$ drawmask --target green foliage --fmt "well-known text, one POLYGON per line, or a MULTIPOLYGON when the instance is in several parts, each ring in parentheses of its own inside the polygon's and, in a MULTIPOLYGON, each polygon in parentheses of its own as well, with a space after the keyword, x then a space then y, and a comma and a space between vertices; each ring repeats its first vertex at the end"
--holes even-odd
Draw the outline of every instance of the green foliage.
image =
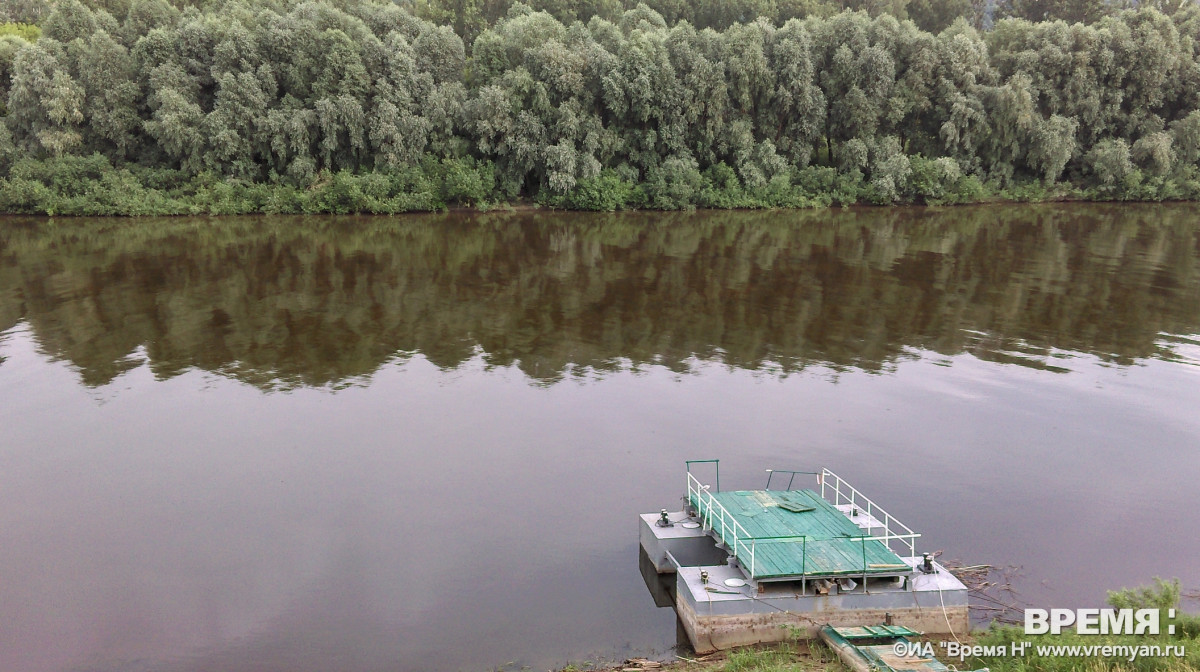
POLYGON ((67 71, 58 67, 58 60, 63 54, 61 47, 52 40, 44 40, 19 50, 14 60, 9 96, 7 121, 16 144, 24 149, 43 152, 57 157, 79 148, 82 142, 84 91, 67 71))
POLYGON ((912 171, 910 159, 901 150, 899 140, 894 136, 888 136, 873 144, 871 151, 870 183, 868 193, 868 197, 871 201, 881 205, 896 202, 902 199, 902 194, 908 190, 908 182, 912 171))
POLYGON ((35 42, 41 35, 41 29, 35 25, 24 23, 0 23, 0 37, 11 35, 22 39, 28 42, 35 42))
POLYGON ((1073 118, 1067 118, 1056 114, 1047 119, 1037 123, 1032 143, 1029 148, 1029 159, 1030 167, 1039 172, 1046 184, 1054 184, 1073 155, 1076 147, 1076 136, 1078 129, 1078 122, 1073 118))
MULTIPOLYGON (((625 13, 632 11, 640 18, 656 17, 659 26, 670 27, 686 22, 698 30, 709 28, 722 31, 738 24, 749 24, 761 19, 780 27, 789 20, 811 17, 828 18, 846 10, 864 12, 872 17, 889 15, 898 19, 913 18, 922 29, 939 32, 960 17, 974 22, 981 18, 979 9, 969 0, 792 0, 529 0, 523 5, 534 12, 544 12, 566 26, 577 21, 586 24, 594 17, 614 22, 622 21, 625 13)), ((482 33, 510 15, 511 9, 518 3, 511 0, 415 0, 414 12, 422 18, 438 24, 450 26, 469 45, 482 33)))
POLYGON ((12 141, 11 134, 5 125, 0 122, 0 175, 8 174, 9 169, 12 163, 16 158, 17 154, 16 148, 12 141))
POLYGON ((1175 161, 1175 153, 1172 147, 1173 139, 1168 133, 1160 131, 1146 135, 1136 141, 1133 146, 1131 152, 1132 157, 1136 164, 1145 171, 1156 176, 1164 176, 1171 172, 1175 161))
POLYGON ((439 177, 442 185, 441 195, 444 202, 469 206, 486 204, 493 196, 495 187, 494 167, 491 162, 482 161, 478 162, 468 157, 460 159, 443 159, 435 174, 439 177))
POLYGON ((1130 148, 1124 140, 1118 139, 1106 139, 1098 143, 1086 156, 1086 163, 1101 189, 1112 191, 1126 185, 1128 178, 1137 178, 1134 174, 1136 170, 1131 160, 1130 148))
POLYGON ((809 166, 798 171, 794 180, 801 191, 812 198, 825 200, 826 204, 835 203, 841 205, 849 205, 858 202, 865 191, 862 173, 857 169, 846 172, 840 172, 830 167, 809 166))
MULTIPOLYGON (((275 213, 394 213, 443 209, 448 202, 478 205, 491 194, 490 165, 469 160, 441 162, 427 156, 421 166, 394 172, 380 172, 358 175, 345 171, 321 175, 305 189, 283 184, 256 183, 218 176, 207 172, 191 177, 179 170, 144 168, 115 168, 106 157, 96 154, 86 157, 71 156, 44 160, 22 159, 13 166, 7 179, 0 179, 0 212, 69 215, 136 215, 197 214, 228 215, 260 212, 275 213)), ((4 159, 3 139, 0 134, 0 160, 4 159)))
POLYGON ((922 30, 934 33, 938 33, 947 28, 959 18, 972 18, 974 14, 974 6, 972 0, 910 0, 906 8, 908 17, 922 30))
MULTIPOLYGON (((420 205, 431 206, 439 203, 433 199, 429 182, 418 179, 413 180, 409 174, 392 176, 380 173, 363 175, 355 175, 346 171, 340 171, 332 176, 324 176, 310 188, 306 198, 299 199, 299 206, 304 212, 341 214, 362 213, 396 213, 415 209, 420 205)), ((273 195, 283 208, 285 203, 279 195, 273 195)))
POLYGON ((43 20, 41 40, 0 35, 0 91, 6 152, 36 161, 103 155, 114 173, 162 170, 182 181, 165 192, 204 211, 294 211, 385 212, 530 199, 555 207, 658 209, 796 207, 827 203, 962 203, 1006 193, 1037 199, 1067 193, 1105 199, 1191 198, 1200 164, 1200 59, 1192 46, 1200 39, 1200 10, 1170 18, 1151 8, 1127 11, 1093 25, 1004 20, 985 36, 960 17, 933 35, 895 16, 959 12, 897 1, 855 3, 860 10, 831 13, 806 5, 786 10, 807 18, 775 24, 781 5, 754 2, 618 4, 465 0, 454 6, 418 5, 415 15, 385 0, 275 0, 250 6, 238 0, 219 0, 182 10, 167 0, 60 0, 43 20), (401 174, 421 196, 397 192, 401 174))
POLYGON ((182 206, 160 192, 144 188, 130 171, 113 169, 105 157, 97 154, 87 157, 69 156, 43 161, 24 159, 17 161, 10 171, 7 180, 0 180, 0 211, 6 212, 56 215, 146 215, 177 214, 184 212, 182 206))
POLYGON ((911 173, 908 182, 911 195, 914 200, 933 205, 972 203, 982 201, 987 195, 987 191, 978 177, 971 175, 963 175, 956 161, 948 157, 944 157, 932 160, 917 156, 910 159, 911 173))
POLYGON ((458 36, 468 44, 472 44, 481 32, 505 14, 510 3, 498 0, 415 0, 414 7, 416 16, 433 23, 451 27, 458 36))
POLYGON ((1200 165, 1200 110, 1193 110, 1185 117, 1173 123, 1171 127, 1172 146, 1180 163, 1185 164, 1200 165))
POLYGON ((8 22, 20 24, 38 24, 50 13, 51 9, 48 0, 6 0, 0 7, 0 22, 8 22))
POLYGON ((673 156, 664 161, 662 165, 651 170, 647 175, 644 186, 647 197, 646 207, 661 210, 672 210, 694 208, 704 185, 704 180, 698 169, 696 160, 689 156, 673 156))
POLYGON ((25 39, 12 35, 0 35, 0 118, 6 115, 9 91, 11 83, 11 76, 17 53, 29 43, 25 39))
POLYGON ((604 170, 597 177, 578 180, 573 188, 568 192, 559 196, 546 196, 541 200, 544 204, 566 209, 593 211, 614 211, 642 205, 645 199, 644 193, 632 182, 622 178, 615 170, 604 170))
MULTIPOLYGON (((1161 633, 1157 638, 1147 635, 1080 635, 1065 629, 1062 634, 1035 636, 1032 642, 1036 645, 1071 645, 1094 646, 1117 645, 1133 646, 1170 644, 1184 647, 1184 658, 1144 656, 1132 661, 1121 660, 1118 667, 1110 667, 1106 664, 1096 665, 1095 669, 1111 669, 1152 672, 1171 672, 1195 669, 1200 662, 1200 639, 1200 616, 1179 612, 1180 585, 1178 580, 1166 581, 1155 577, 1153 585, 1108 592, 1107 603, 1115 609, 1159 609, 1161 633), (1176 625, 1173 635, 1166 628, 1171 625, 1176 625), (1169 616, 1171 608, 1176 610, 1175 619, 1169 616)), ((1042 656, 1034 655, 993 658, 968 662, 988 666, 996 672, 1055 672, 1079 669, 1079 658, 1068 656, 1042 656)), ((1020 628, 1002 627, 991 629, 977 640, 985 646, 1031 640, 1020 628)))
POLYGON ((1106 601, 1109 606, 1118 609, 1154 609, 1165 610, 1179 607, 1181 592, 1181 586, 1178 578, 1170 581, 1155 577, 1152 585, 1130 588, 1125 588, 1115 591, 1108 591, 1106 601))
POLYGON ((122 33, 127 47, 135 44, 138 39, 157 28, 168 29, 179 21, 179 11, 165 0, 133 0, 124 18, 122 33))
MULTIPOLYGON (((86 38, 92 34, 99 28, 93 11, 78 0, 60 0, 53 5, 53 10, 42 25, 44 36, 65 44, 77 38, 86 38)), ((105 12, 106 18, 113 18, 105 12)))
POLYGON ((1005 0, 997 4, 997 12, 999 16, 1017 18, 1033 21, 1048 21, 1061 20, 1073 23, 1085 22, 1089 23, 1094 22, 1121 8, 1121 4, 1086 0, 1005 0))

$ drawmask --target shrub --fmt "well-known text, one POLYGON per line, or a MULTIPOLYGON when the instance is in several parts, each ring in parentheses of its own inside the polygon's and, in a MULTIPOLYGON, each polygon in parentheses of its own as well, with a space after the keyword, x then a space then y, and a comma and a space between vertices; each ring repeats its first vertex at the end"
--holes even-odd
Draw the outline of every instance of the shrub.
POLYGON ((445 203, 457 203, 470 206, 485 204, 494 199, 493 193, 495 188, 495 172, 492 162, 480 161, 468 157, 460 159, 442 159, 439 176, 442 184, 442 196, 445 203))
POLYGON ((35 42, 41 35, 41 30, 38 26, 30 24, 8 22, 10 23, 0 23, 0 37, 10 35, 15 36, 29 42, 35 42))
POLYGON ((1145 171, 1153 175, 1162 176, 1170 172, 1175 161, 1175 154, 1172 147, 1172 136, 1164 131, 1145 135, 1134 143, 1131 152, 1133 160, 1145 171))
POLYGON ((842 173, 831 167, 809 166, 795 172, 793 181, 804 196, 822 204, 836 203, 846 205, 856 203, 865 190, 862 173, 856 169, 846 173, 842 173))
POLYGON ((978 202, 986 196, 987 190, 977 176, 961 174, 958 163, 952 158, 927 159, 916 155, 910 161, 912 171, 909 180, 909 197, 928 204, 958 204, 978 202))
POLYGON ((580 179, 572 190, 561 196, 549 198, 543 202, 548 205, 561 208, 594 211, 614 211, 629 207, 644 199, 635 185, 630 181, 623 178, 613 170, 604 170, 597 177, 580 179))
POLYGON ((645 188, 648 207, 661 210, 670 210, 687 209, 695 207, 704 185, 705 180, 699 171, 695 159, 689 156, 671 156, 659 167, 648 172, 645 188))
POLYGON ((1135 169, 1131 159, 1130 148, 1124 140, 1118 139, 1108 139, 1098 142, 1085 157, 1085 162, 1101 187, 1107 190, 1115 190, 1124 183, 1126 179, 1135 169))

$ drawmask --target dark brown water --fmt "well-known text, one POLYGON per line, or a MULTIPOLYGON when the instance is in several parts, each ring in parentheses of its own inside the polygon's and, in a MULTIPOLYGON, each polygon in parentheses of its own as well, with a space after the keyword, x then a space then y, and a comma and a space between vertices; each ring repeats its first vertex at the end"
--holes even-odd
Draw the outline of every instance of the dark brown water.
POLYGON ((1200 207, 1074 206, 605 216, 511 214, 390 218, 260 218, 126 221, 0 219, 0 670, 355 671, 480 670, 665 652, 676 642, 673 613, 655 608, 638 572, 635 513, 679 505, 685 459, 721 457, 723 487, 762 487, 763 469, 829 466, 925 535, 919 547, 968 562, 1023 566, 1019 589, 1037 606, 1095 606, 1109 589, 1169 576, 1200 587, 1200 207))

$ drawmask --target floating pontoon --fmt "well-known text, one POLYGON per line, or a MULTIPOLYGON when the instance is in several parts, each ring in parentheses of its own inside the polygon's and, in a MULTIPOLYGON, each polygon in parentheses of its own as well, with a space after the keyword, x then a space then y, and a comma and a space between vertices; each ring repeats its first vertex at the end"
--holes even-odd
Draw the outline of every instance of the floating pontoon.
POLYGON ((748 644, 783 640, 793 632, 815 638, 822 626, 863 626, 884 623, 927 633, 962 633, 968 629, 967 588, 935 560, 915 552, 917 534, 827 468, 817 472, 770 471, 765 489, 720 492, 719 464, 714 460, 688 462, 684 511, 640 515, 640 542, 648 560, 659 574, 675 573, 674 604, 682 626, 696 651, 702 653, 748 644), (710 463, 715 481, 704 485, 691 470, 700 463, 710 463), (793 488, 797 476, 816 479, 817 490, 793 488), (788 478, 784 489, 769 489, 778 474, 788 478))

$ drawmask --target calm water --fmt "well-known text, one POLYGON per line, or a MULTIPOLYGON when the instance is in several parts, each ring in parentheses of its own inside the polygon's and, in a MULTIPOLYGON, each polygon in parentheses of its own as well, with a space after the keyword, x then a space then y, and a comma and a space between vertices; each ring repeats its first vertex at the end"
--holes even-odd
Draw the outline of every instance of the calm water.
POLYGON ((638 571, 635 513, 678 506, 685 458, 721 458, 723 487, 762 487, 763 469, 829 466, 925 535, 920 546, 972 564, 1021 565, 1021 594, 1040 607, 1094 606, 1112 589, 1162 576, 1200 584, 1200 208, 1188 206, 1072 207, 603 216, 507 214, 471 217, 178 219, 139 221, 0 219, 0 669, 27 671, 360 671, 477 670, 666 652, 676 642, 673 612, 655 608, 638 571))

